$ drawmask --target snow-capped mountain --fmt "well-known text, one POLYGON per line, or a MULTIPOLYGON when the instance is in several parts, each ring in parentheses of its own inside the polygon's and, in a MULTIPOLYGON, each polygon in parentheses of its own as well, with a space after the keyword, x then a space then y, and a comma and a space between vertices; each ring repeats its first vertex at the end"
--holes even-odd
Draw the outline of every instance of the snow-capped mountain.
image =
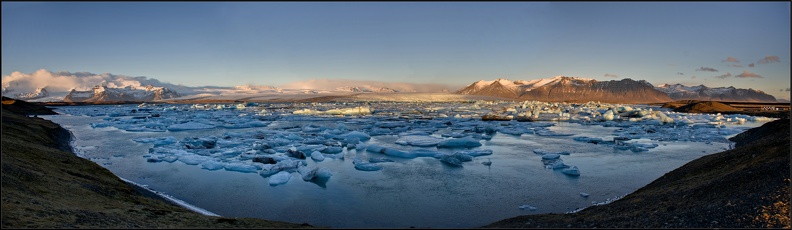
POLYGON ((703 85, 693 86, 687 86, 680 84, 675 84, 671 85, 667 84, 656 86, 655 88, 669 95, 670 98, 674 100, 699 100, 747 102, 776 102, 776 98, 763 92, 763 91, 751 89, 740 89, 732 86, 711 88, 703 85))
POLYGON ((164 87, 155 87, 150 85, 143 87, 137 87, 129 86, 122 88, 111 88, 106 85, 97 85, 92 90, 82 91, 73 90, 62 100, 66 102, 106 102, 129 101, 154 101, 179 97, 180 95, 176 92, 164 87))
POLYGON ((557 76, 552 78, 537 79, 528 81, 524 80, 511 81, 506 79, 498 79, 494 81, 478 81, 458 91, 458 94, 491 96, 524 100, 555 101, 598 101, 605 102, 638 103, 668 102, 672 100, 665 94, 657 90, 649 83, 643 80, 637 81, 630 79, 607 81, 598 81, 593 79, 563 76, 557 76))
POLYGON ((48 97, 49 95, 48 90, 47 92, 46 87, 40 87, 42 88, 38 88, 32 92, 14 94, 15 98, 19 99, 28 100, 33 100, 41 98, 48 97))

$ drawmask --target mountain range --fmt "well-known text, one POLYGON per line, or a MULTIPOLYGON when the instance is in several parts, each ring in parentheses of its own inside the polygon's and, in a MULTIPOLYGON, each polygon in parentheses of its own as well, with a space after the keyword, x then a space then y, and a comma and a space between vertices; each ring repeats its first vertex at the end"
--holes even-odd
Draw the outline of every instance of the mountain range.
POLYGON ((79 91, 72 89, 69 94, 64 97, 63 101, 68 102, 99 102, 122 101, 152 101, 175 98, 180 97, 180 94, 165 87, 156 87, 149 85, 142 87, 135 87, 129 86, 122 88, 111 88, 105 85, 97 85, 91 90, 83 91, 79 91))
POLYGON ((506 79, 499 79, 492 81, 479 80, 457 91, 458 94, 471 95, 489 96, 521 100, 533 100, 554 102, 573 101, 595 101, 615 103, 654 103, 681 100, 706 100, 729 101, 762 102, 775 102, 776 98, 761 91, 750 89, 739 89, 732 87, 709 88, 703 85, 690 87, 679 84, 671 85, 666 84, 656 87, 644 80, 633 80, 628 78, 620 80, 602 81, 586 78, 562 76, 532 80, 519 80, 513 81, 506 79))
MULTIPOLYGON (((286 98, 290 95, 302 95, 301 97, 319 96, 331 94, 342 95, 381 93, 386 96, 392 93, 451 92, 440 84, 426 84, 392 83, 335 79, 313 80, 292 83, 283 88, 268 86, 246 85, 227 87, 214 86, 192 87, 167 83, 154 79, 143 77, 132 77, 105 73, 100 75, 84 72, 52 72, 42 69, 30 74, 15 72, 8 76, 3 76, 2 94, 8 97, 32 101, 101 102, 130 101, 152 101, 170 99, 211 98, 262 98, 261 94, 274 98, 286 98)), ((759 90, 730 87, 709 88, 703 85, 695 86, 687 86, 679 84, 654 86, 645 80, 633 80, 628 78, 620 80, 602 81, 586 78, 563 76, 530 80, 518 80, 498 79, 490 81, 480 80, 454 92, 458 95, 469 95, 493 97, 516 100, 532 100, 556 102, 568 101, 573 102, 595 101, 615 103, 654 103, 681 100, 703 100, 759 102, 777 102, 776 98, 759 90)))

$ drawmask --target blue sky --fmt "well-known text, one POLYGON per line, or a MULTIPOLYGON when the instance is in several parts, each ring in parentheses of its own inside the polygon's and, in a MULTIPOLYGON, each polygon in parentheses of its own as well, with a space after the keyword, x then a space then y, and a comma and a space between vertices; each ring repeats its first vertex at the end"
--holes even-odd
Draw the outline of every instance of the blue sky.
POLYGON ((15 71, 30 73, 39 70, 103 73, 148 77, 171 83, 192 86, 230 86, 248 84, 279 86, 290 82, 314 79, 341 79, 420 83, 441 83, 462 86, 481 79, 490 80, 501 78, 526 80, 564 75, 609 80, 628 78, 646 80, 655 85, 671 83, 760 89, 777 97, 789 99, 790 75, 790 2, 594 2, 227 2, 44 2, 40 3, 2 2, 2 75, 6 76, 15 71))

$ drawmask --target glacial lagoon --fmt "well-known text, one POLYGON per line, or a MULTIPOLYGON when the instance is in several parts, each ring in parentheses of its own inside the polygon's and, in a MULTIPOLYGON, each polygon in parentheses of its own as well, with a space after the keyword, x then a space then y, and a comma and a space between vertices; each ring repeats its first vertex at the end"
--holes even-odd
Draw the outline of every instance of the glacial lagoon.
POLYGON ((517 215, 573 212, 590 206, 609 202, 630 193, 694 159, 732 148, 727 138, 773 119, 740 115, 684 114, 653 106, 590 103, 578 104, 531 102, 476 102, 412 103, 345 103, 150 104, 52 107, 62 115, 42 116, 73 132, 75 153, 101 165, 121 177, 219 215, 229 217, 250 217, 338 228, 459 228, 477 227, 517 215), (488 114, 512 118, 532 118, 530 122, 506 121, 482 121, 481 117, 488 114), (564 172, 577 167, 579 175, 564 172))

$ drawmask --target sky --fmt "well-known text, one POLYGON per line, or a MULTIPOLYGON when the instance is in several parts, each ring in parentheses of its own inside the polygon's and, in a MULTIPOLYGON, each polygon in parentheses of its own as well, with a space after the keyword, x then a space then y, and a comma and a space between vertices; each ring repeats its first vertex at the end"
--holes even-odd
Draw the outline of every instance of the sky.
POLYGON ((323 79, 358 80, 423 84, 446 84, 459 87, 481 80, 507 79, 528 80, 564 75, 596 79, 602 81, 623 79, 646 80, 654 85, 667 84, 700 85, 759 89, 778 98, 790 99, 790 2, 12 2, 2 1, 2 76, 8 76, 13 72, 32 73, 38 70, 102 73, 147 77, 170 83, 188 86, 285 85, 295 82, 323 79))

